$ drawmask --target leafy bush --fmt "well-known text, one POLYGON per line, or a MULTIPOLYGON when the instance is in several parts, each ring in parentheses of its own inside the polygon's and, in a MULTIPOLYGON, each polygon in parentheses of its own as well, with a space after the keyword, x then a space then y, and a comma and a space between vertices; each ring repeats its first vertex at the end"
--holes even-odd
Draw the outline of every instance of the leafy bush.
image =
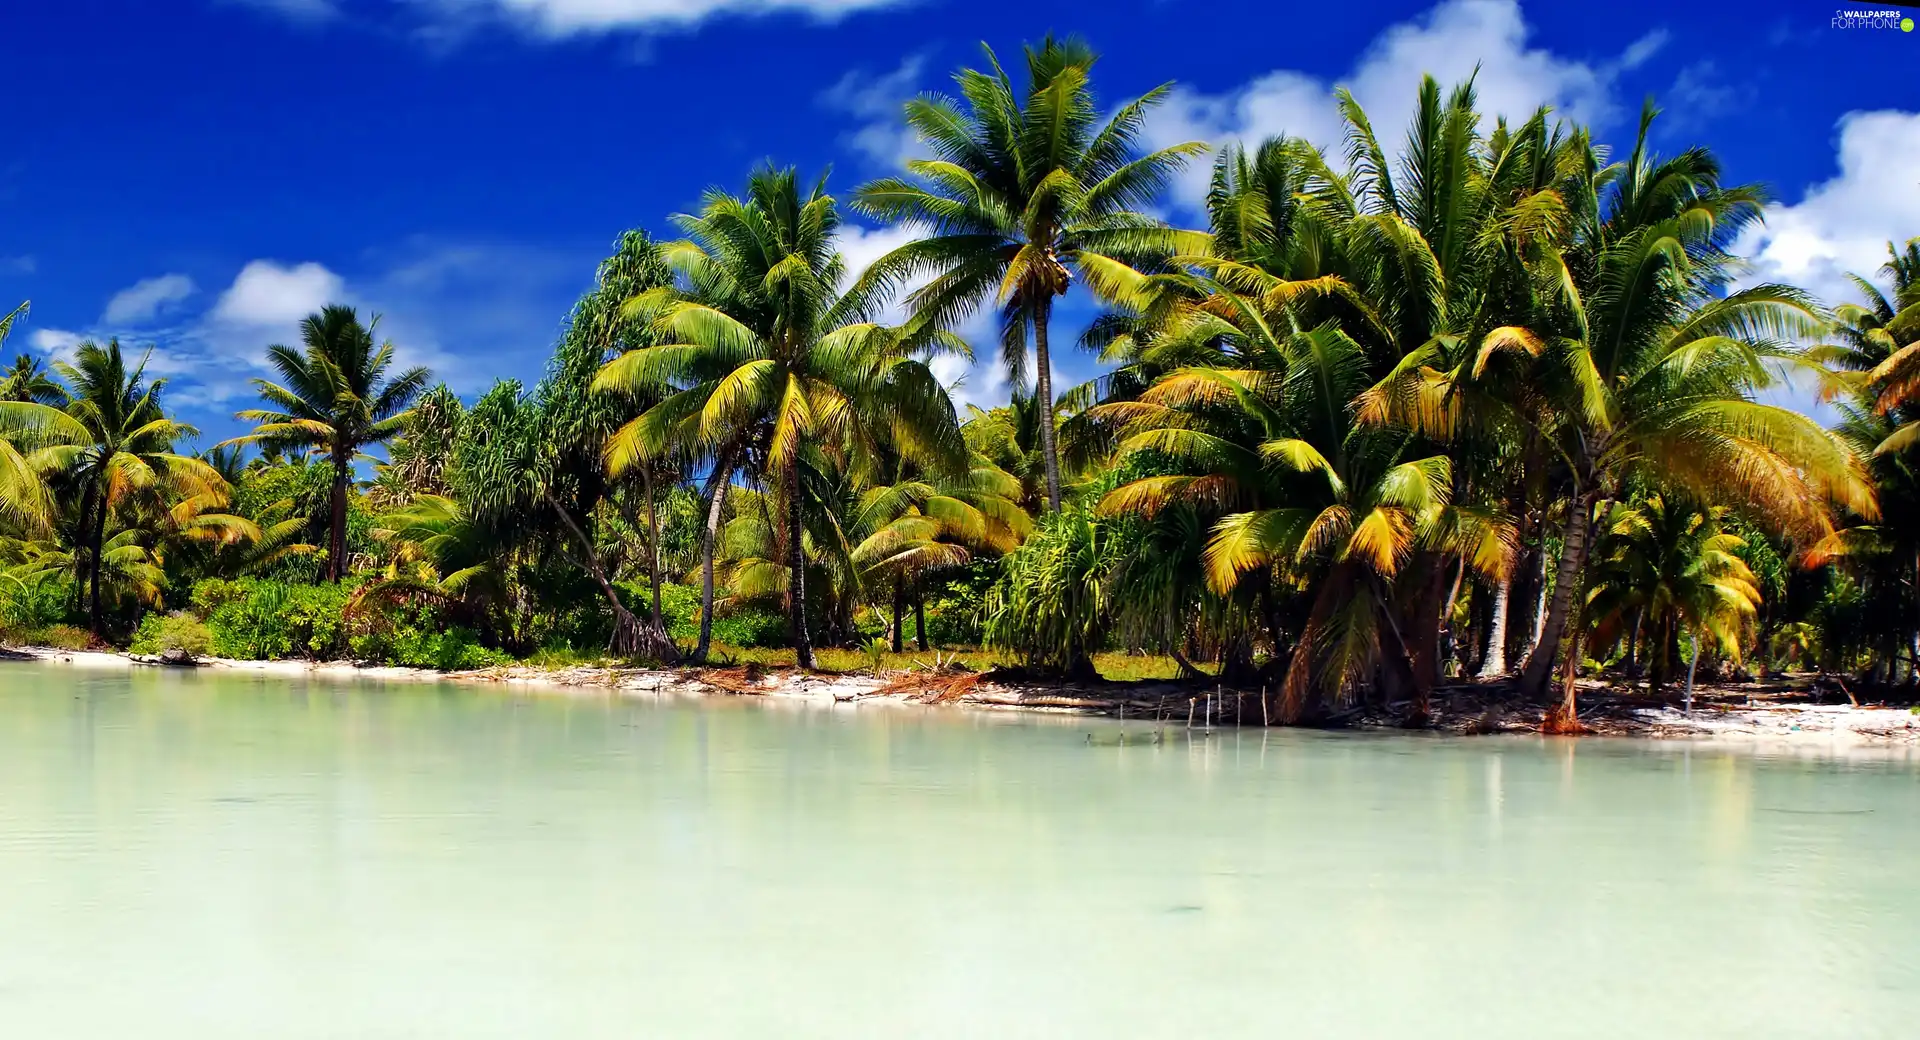
POLYGON ((987 593, 984 632, 986 645, 1018 654, 1027 666, 1047 672, 1091 672, 1091 655, 1102 647, 1111 624, 1110 574, 1119 557, 1110 528, 1083 506, 1047 516, 1027 541, 1005 558, 1003 576, 987 593))
POLYGON ((787 620, 784 614, 764 607, 740 607, 733 610, 716 610, 712 637, 717 641, 743 647, 782 647, 791 645, 788 634, 787 620))
POLYGON ((296 656, 313 659, 334 659, 347 652, 345 607, 353 590, 349 585, 299 584, 245 577, 236 581, 208 579, 195 584, 192 599, 195 610, 203 615, 212 635, 212 651, 219 656, 253 660, 279 659, 296 656))
POLYGON ((212 634, 205 624, 188 612, 181 611, 165 615, 153 613, 146 615, 136 632, 130 648, 134 653, 155 654, 178 651, 195 658, 209 654, 212 644, 212 634))
POLYGON ((441 631, 405 625, 396 628, 387 635, 380 653, 366 655, 400 666, 448 671, 463 671, 510 664, 514 661, 510 655, 481 645, 476 634, 469 629, 454 627, 441 631))
MULTIPOLYGON (((712 634, 715 641, 741 647, 783 647, 789 645, 786 616, 777 610, 760 606, 737 606, 730 609, 723 607, 716 611, 712 634)), ((662 613, 670 636, 678 642, 690 644, 698 640, 700 620, 700 590, 696 585, 670 584, 662 585, 662 613)), ((643 613, 650 607, 650 591, 638 585, 636 597, 628 600, 635 610, 643 613)), ((624 586, 622 591, 635 591, 624 586)))
POLYGON ((71 650, 84 650, 92 644, 91 634, 87 629, 67 624, 56 624, 8 631, 9 641, 26 646, 40 646, 71 650))
POLYGON ((0 629, 11 632, 27 629, 37 629, 58 624, 66 620, 68 606, 72 603, 74 590, 72 581, 64 576, 44 576, 32 581, 0 580, 0 629))

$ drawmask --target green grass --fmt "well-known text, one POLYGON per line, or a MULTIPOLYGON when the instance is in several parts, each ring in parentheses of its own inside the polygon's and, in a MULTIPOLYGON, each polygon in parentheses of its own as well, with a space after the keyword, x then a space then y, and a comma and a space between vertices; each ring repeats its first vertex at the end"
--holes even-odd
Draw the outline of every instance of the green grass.
MULTIPOLYGON (((971 648, 956 648, 881 654, 880 665, 882 672, 928 670, 939 664, 956 664, 976 672, 1014 665, 1014 660, 1001 652, 971 648)), ((1104 679, 1115 681, 1168 680, 1178 676, 1178 665, 1171 657, 1117 652, 1095 654, 1094 664, 1104 679)), ((768 668, 794 667, 794 651, 787 648, 743 648, 714 643, 710 663, 714 665, 757 665, 768 668)), ((862 649, 820 648, 814 652, 819 671, 831 673, 866 673, 872 668, 872 656, 862 649)))
MULTIPOLYGON (((1016 660, 1002 652, 967 647, 880 654, 880 668, 883 673, 921 671, 954 664, 977 673, 1014 665, 1016 660)), ((1179 667, 1172 657, 1122 652, 1107 652, 1094 655, 1095 667, 1104 679, 1115 682, 1172 680, 1178 676, 1179 667)), ((791 648, 740 647, 716 641, 712 645, 708 666, 723 667, 754 665, 764 668, 794 668, 795 656, 791 648)), ((536 668, 605 667, 629 664, 607 657, 603 652, 549 647, 526 657, 523 663, 536 668)), ((867 674, 872 670, 873 656, 863 649, 830 647, 815 649, 817 671, 830 674, 867 674)))

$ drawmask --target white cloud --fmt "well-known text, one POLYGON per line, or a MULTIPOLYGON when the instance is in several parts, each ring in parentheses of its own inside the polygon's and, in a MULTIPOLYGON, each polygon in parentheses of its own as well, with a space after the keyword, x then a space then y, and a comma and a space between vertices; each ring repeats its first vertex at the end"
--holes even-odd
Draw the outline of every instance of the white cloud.
MULTIPOLYGON (((1216 146, 1235 141, 1253 143, 1282 132, 1337 152, 1344 133, 1331 96, 1335 85, 1345 85, 1364 109, 1382 142, 1398 142, 1412 116, 1420 77, 1429 73, 1447 89, 1472 75, 1482 112, 1521 120, 1542 104, 1551 105, 1559 115, 1582 123, 1605 125, 1618 115, 1613 86, 1619 72, 1645 63, 1666 44, 1666 33, 1657 30, 1632 43, 1616 60, 1596 65, 1529 46, 1529 32, 1516 0, 1447 0, 1413 21, 1392 26, 1376 37, 1349 73, 1330 82, 1293 70, 1275 70, 1223 94, 1210 95, 1178 87, 1165 105, 1151 116, 1146 136, 1153 147, 1200 139, 1216 146)), ((1176 196, 1191 206, 1204 197, 1208 173, 1205 163, 1194 163, 1176 186, 1176 196)))
MULTIPOLYGON (((998 315, 990 301, 978 308, 953 331, 973 347, 975 360, 945 354, 931 359, 930 367, 935 375, 951 391, 956 407, 963 412, 968 403, 987 407, 1005 401, 1008 389, 1004 366, 999 359, 998 315)), ((847 266, 843 289, 851 284, 873 262, 902 245, 925 236, 923 227, 905 224, 876 229, 849 223, 842 225, 836 242, 847 266)), ((905 297, 925 283, 925 278, 903 286, 876 320, 895 325, 906 318, 905 297)))
POLYGON ((161 311, 191 295, 196 287, 191 279, 184 274, 167 274, 143 280, 117 293, 109 302, 101 319, 103 324, 119 326, 143 323, 155 318, 161 311))
POLYGON ((1780 281, 1805 287, 1832 304, 1853 299, 1854 291, 1844 276, 1850 271, 1871 277, 1886 260, 1886 246, 1920 234, 1920 190, 1915 190, 1916 170, 1920 170, 1920 112, 1855 111, 1839 120, 1836 146, 1838 174, 1808 188, 1800 202, 1768 207, 1764 226, 1750 228, 1735 245, 1735 252, 1752 258, 1752 281, 1780 281))
POLYGON ((407 0, 441 23, 459 25, 479 19, 500 19, 545 38, 624 31, 685 29, 720 15, 762 15, 782 12, 803 14, 827 22, 851 13, 897 5, 904 0, 407 0))
POLYGON ((330 303, 339 302, 345 286, 341 277, 319 263, 307 262, 288 267, 271 260, 256 260, 247 264, 220 298, 211 315, 216 321, 241 326, 288 326, 330 303))
POLYGON ((78 333, 66 330, 50 328, 35 329, 29 339, 31 347, 53 359, 67 360, 73 351, 86 337, 78 333))
POLYGON ((854 116, 864 122, 858 129, 842 137, 842 141, 880 167, 893 171, 902 168, 905 161, 917 154, 917 137, 907 126, 902 116, 903 103, 915 94, 924 64, 924 55, 912 55, 903 60, 894 71, 875 76, 862 70, 851 70, 818 97, 824 107, 854 116))

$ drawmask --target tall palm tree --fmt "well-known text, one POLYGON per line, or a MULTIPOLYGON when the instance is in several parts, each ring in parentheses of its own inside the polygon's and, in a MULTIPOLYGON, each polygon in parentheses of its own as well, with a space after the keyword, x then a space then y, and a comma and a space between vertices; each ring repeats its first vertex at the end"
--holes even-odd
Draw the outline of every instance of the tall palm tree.
POLYGON ((224 443, 257 443, 269 450, 316 448, 326 454, 333 466, 327 579, 337 582, 346 574, 346 526, 352 466, 366 447, 388 441, 403 431, 409 406, 426 387, 430 376, 425 366, 415 366, 388 378, 395 348, 390 342, 375 343, 374 332, 379 318, 363 325, 352 306, 330 305, 302 320, 302 350, 276 344, 268 348, 268 359, 281 376, 280 382, 263 379, 252 380, 260 395, 272 407, 239 412, 237 417, 257 424, 254 432, 224 443))
MULTIPOLYGON (((1805 415, 1754 401, 1754 392, 1769 382, 1768 362, 1798 359, 1796 341, 1813 339, 1820 330, 1811 301, 1799 290, 1771 284, 1725 293, 1732 263, 1727 243, 1758 216, 1762 197, 1756 188, 1722 186, 1718 161, 1699 148, 1662 160, 1649 150, 1648 134, 1655 112, 1647 108, 1632 155, 1622 164, 1604 167, 1591 154, 1571 189, 1575 239, 1564 252, 1567 274, 1555 321, 1539 329, 1547 363, 1541 367, 1556 402, 1548 435, 1572 479, 1560 556, 1542 637, 1525 667, 1522 684, 1535 693, 1546 691, 1581 586, 1597 504, 1617 496, 1630 477, 1731 507, 1815 538, 1829 529, 1829 503, 1839 503, 1866 517, 1875 514, 1872 492, 1857 457, 1805 415)), ((1574 685, 1568 681, 1559 716, 1571 718, 1574 685)))
POLYGON ((174 451, 177 440, 197 434, 195 428, 167 417, 161 403, 165 379, 144 380, 145 357, 129 368, 117 339, 104 346, 84 342, 76 349, 73 362, 56 362, 55 367, 69 387, 65 414, 85 432, 85 441, 48 448, 48 463, 76 483, 81 492, 76 544, 86 551, 78 575, 88 588, 90 623, 95 636, 104 635, 102 573, 104 544, 110 516, 116 509, 142 507, 171 510, 178 504, 189 505, 182 519, 225 503, 226 482, 206 461, 174 451))
MULTIPOLYGON (((628 305, 632 315, 651 324, 657 342, 628 351, 606 365, 594 384, 605 391, 661 394, 660 401, 622 428, 606 446, 611 470, 687 445, 702 453, 739 444, 778 490, 784 517, 782 539, 790 575, 786 597, 798 664, 815 666, 807 621, 801 456, 810 449, 825 452, 859 476, 870 469, 881 442, 928 461, 959 466, 965 452, 950 398, 901 330, 852 320, 871 304, 857 292, 837 292, 845 265, 833 242, 839 222, 834 199, 821 182, 803 190, 794 171, 763 168, 752 175, 744 198, 710 190, 699 214, 677 218, 692 239, 663 247, 681 282, 641 294, 628 305)), ((952 337, 931 334, 921 342, 955 348, 952 337)))
POLYGON ((1066 293, 1076 273, 1097 293, 1105 293, 1116 268, 1154 263, 1172 254, 1204 252, 1204 236, 1176 232, 1135 210, 1152 202, 1187 158, 1206 150, 1198 141, 1139 155, 1135 146, 1147 112, 1166 97, 1170 83, 1132 100, 1102 124, 1089 83, 1096 55, 1083 41, 1049 39, 1026 50, 1028 81, 1023 95, 987 48, 987 70, 963 69, 955 77, 960 99, 931 94, 906 103, 905 119, 934 155, 907 163, 908 177, 881 178, 858 189, 854 206, 877 219, 923 226, 932 236, 898 247, 861 275, 862 285, 894 290, 922 277, 932 278, 908 298, 921 320, 947 328, 991 297, 1001 309, 1001 355, 1016 386, 1024 384, 1028 327, 1032 328, 1048 508, 1058 512, 1061 500, 1059 462, 1055 441, 1049 324, 1054 300, 1066 293))

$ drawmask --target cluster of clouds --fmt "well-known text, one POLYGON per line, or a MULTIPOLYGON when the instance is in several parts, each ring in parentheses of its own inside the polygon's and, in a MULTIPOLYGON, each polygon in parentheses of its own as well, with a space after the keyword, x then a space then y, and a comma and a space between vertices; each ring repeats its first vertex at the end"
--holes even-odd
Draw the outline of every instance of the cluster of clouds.
POLYGON ((252 378, 272 376, 264 349, 275 342, 298 346, 300 321, 331 303, 354 305, 365 316, 382 315, 377 334, 395 344, 397 365, 425 364, 457 391, 474 393, 501 376, 535 376, 572 299, 591 276, 593 257, 492 244, 452 243, 421 240, 402 245, 372 271, 350 278, 319 262, 258 259, 245 263, 219 291, 205 292, 188 274, 172 272, 142 279, 110 296, 96 321, 81 329, 34 328, 28 344, 52 359, 64 359, 82 342, 118 338, 124 347, 145 352, 148 373, 170 379, 169 400, 178 407, 225 411, 253 397, 252 378))

